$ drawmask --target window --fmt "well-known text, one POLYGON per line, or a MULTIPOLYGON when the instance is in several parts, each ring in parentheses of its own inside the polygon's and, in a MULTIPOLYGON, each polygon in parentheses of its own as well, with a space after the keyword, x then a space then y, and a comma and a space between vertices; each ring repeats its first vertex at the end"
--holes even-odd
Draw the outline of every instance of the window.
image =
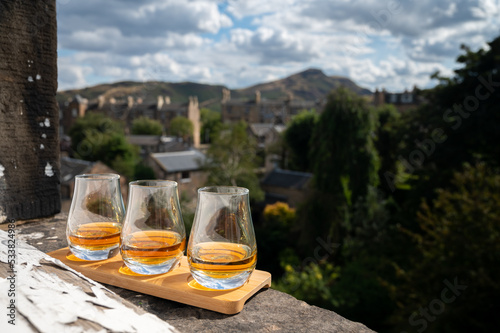
POLYGON ((76 118, 78 114, 77 111, 76 107, 75 109, 74 107, 71 111, 73 119, 74 118, 76 118))
POLYGON ((183 183, 187 183, 191 181, 190 176, 190 172, 188 171, 184 171, 181 173, 181 177, 180 182, 183 183))

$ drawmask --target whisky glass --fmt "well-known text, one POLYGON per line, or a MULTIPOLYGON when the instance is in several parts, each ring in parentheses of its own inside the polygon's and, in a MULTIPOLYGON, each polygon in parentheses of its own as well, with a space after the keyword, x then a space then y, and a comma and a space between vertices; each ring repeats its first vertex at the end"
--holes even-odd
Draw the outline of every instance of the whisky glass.
POLYGON ((120 176, 116 174, 84 174, 76 176, 73 197, 69 212, 66 232, 69 248, 74 255, 79 258, 85 260, 104 260, 112 257, 119 252, 120 238, 122 223, 125 212, 119 181, 120 176))
POLYGON ((187 250, 187 257, 192 277, 201 285, 207 288, 221 290, 238 288, 247 282, 256 267, 257 249, 249 203, 249 190, 241 187, 221 186, 203 187, 198 190, 198 201, 187 250))
POLYGON ((128 205, 121 237, 121 246, 120 251, 124 262, 129 269, 136 273, 145 275, 166 273, 177 267, 184 252, 186 240, 185 229, 179 204, 177 182, 165 180, 140 180, 129 183, 129 192, 128 205))

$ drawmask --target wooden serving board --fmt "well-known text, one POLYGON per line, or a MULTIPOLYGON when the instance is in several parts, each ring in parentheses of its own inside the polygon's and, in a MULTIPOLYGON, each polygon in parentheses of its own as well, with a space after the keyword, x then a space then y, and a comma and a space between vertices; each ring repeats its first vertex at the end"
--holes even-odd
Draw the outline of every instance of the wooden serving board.
POLYGON ((186 256, 181 259, 180 266, 168 273, 156 275, 140 275, 130 271, 123 262, 120 254, 110 259, 99 261, 86 261, 76 258, 67 247, 48 253, 49 255, 59 260, 87 277, 99 282, 174 301, 214 311, 226 314, 235 314, 240 312, 248 299, 262 288, 267 288, 271 286, 271 274, 265 271, 255 270, 246 284, 239 288, 228 290, 214 290, 203 287, 193 280, 190 273, 186 256))

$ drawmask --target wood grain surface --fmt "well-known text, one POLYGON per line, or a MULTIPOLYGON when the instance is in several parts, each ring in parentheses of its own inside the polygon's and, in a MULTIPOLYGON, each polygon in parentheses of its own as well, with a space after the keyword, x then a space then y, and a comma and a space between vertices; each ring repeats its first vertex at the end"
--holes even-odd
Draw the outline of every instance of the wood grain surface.
POLYGON ((133 273, 124 264, 119 254, 113 258, 101 261, 85 261, 74 257, 67 247, 47 254, 57 259, 91 279, 103 283, 182 303, 222 313, 227 314, 236 314, 242 310, 246 301, 259 290, 271 286, 271 274, 265 271, 255 270, 246 284, 239 288, 230 290, 213 290, 205 288, 192 280, 186 257, 182 258, 180 266, 168 273, 148 276, 133 273))

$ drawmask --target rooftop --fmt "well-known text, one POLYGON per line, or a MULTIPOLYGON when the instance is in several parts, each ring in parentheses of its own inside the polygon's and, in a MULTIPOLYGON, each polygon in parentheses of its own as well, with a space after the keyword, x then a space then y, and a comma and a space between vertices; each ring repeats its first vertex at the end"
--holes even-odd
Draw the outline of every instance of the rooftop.
POLYGON ((206 156, 201 152, 193 149, 191 150, 174 152, 156 153, 151 154, 152 158, 158 162, 162 167, 162 168, 168 172, 177 172, 199 170, 206 160, 206 156))
POLYGON ((278 169, 274 169, 261 181, 262 185, 272 186, 286 188, 301 189, 305 187, 305 186, 312 177, 312 174, 303 172, 294 171, 278 169))
POLYGON ((68 157, 61 157, 61 166, 60 170, 61 174, 61 182, 63 183, 71 181, 77 175, 87 173, 91 169, 95 162, 86 161, 72 158, 68 157))

